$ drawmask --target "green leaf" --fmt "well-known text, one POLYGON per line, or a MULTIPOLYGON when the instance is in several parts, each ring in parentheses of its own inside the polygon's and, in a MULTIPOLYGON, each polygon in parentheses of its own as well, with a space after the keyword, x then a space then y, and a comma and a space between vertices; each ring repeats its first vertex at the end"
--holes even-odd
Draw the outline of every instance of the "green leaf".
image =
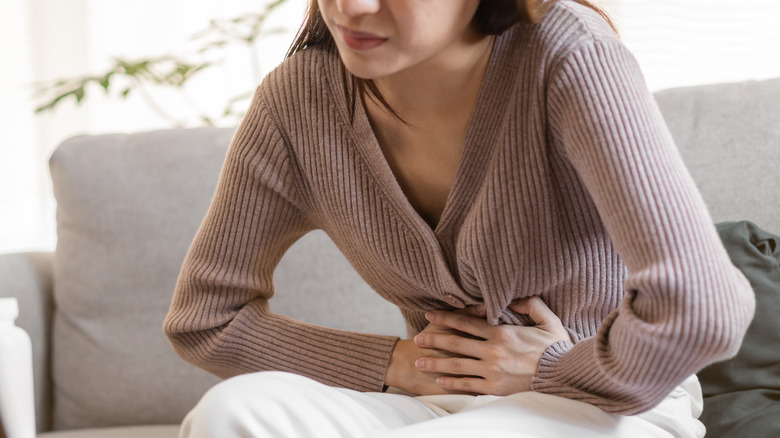
POLYGON ((46 111, 53 110, 62 100, 71 96, 75 97, 77 102, 75 103, 80 104, 85 95, 84 90, 84 85, 71 89, 63 93, 61 93, 49 102, 36 108, 34 113, 40 113, 46 111))
MULTIPOLYGON (((231 45, 248 46, 252 53, 256 52, 254 45, 261 37, 282 32, 281 28, 264 29, 265 25, 275 9, 284 4, 286 0, 264 0, 268 3, 257 8, 258 12, 245 14, 229 19, 220 19, 210 20, 208 27, 193 35, 190 39, 195 47, 187 51, 188 55, 180 57, 168 55, 154 56, 138 59, 114 58, 110 68, 99 74, 61 79, 36 87, 37 99, 47 100, 34 109, 36 113, 52 110, 66 100, 73 98, 77 106, 81 105, 94 90, 101 89, 102 93, 125 99, 133 92, 147 85, 172 88, 183 88, 190 79, 220 61, 204 61, 207 52, 209 58, 217 58, 218 52, 231 45)), ((247 105, 244 101, 251 98, 254 90, 228 100, 222 117, 198 116, 201 123, 211 126, 220 123, 226 122, 225 118, 231 117, 238 121, 242 117, 247 105)))
POLYGON ((103 77, 99 79, 99 85, 103 88, 106 93, 109 91, 110 81, 114 73, 112 72, 107 72, 103 77))
POLYGON ((81 86, 73 91, 73 94, 76 99, 77 103, 79 103, 80 104, 83 99, 85 95, 85 93, 84 86, 81 86))
POLYGON ((48 103, 42 106, 40 106, 35 109, 35 113, 40 113, 46 111, 48 111, 54 109, 59 102, 64 98, 71 94, 70 93, 66 93, 58 96, 48 103))

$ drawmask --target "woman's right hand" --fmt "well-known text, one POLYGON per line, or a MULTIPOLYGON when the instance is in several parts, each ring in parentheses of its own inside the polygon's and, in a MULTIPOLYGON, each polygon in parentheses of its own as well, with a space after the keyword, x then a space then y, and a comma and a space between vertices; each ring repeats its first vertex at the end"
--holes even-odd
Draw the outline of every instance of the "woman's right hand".
MULTIPOLYGON (((441 374, 420 371, 414 362, 423 357, 435 357, 442 358, 463 357, 443 350, 422 348, 416 345, 414 341, 409 339, 404 339, 397 342, 393 351, 385 379, 385 384, 418 395, 429 395, 461 393, 445 389, 435 381, 441 374)), ((471 336, 446 327, 430 324, 421 332, 464 336, 469 337, 471 336)), ((470 306, 459 311, 474 316, 484 316, 484 307, 480 306, 470 306)))

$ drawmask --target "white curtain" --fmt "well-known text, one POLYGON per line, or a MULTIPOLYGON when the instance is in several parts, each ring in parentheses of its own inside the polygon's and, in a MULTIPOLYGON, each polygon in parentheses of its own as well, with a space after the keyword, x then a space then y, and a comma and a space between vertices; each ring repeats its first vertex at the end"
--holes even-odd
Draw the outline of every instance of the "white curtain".
POLYGON ((780 0, 601 0, 601 4, 615 20, 624 42, 638 58, 651 90, 691 85, 719 83, 780 77, 780 0))
POLYGON ((0 0, 0 251, 21 248, 49 245, 54 238, 50 220, 46 211, 48 206, 45 193, 47 188, 46 179, 41 162, 46 159, 39 148, 37 131, 33 114, 33 106, 23 85, 33 76, 32 40, 28 3, 24 0, 0 0))
MULTIPOLYGON (((251 11, 268 2, 251 0, 196 1, 181 0, 0 0, 0 252, 53 249, 55 243, 54 212, 46 160, 53 149, 65 138, 82 133, 128 132, 169 127, 139 99, 121 100, 95 97, 79 108, 67 103, 53 114, 32 115, 36 102, 30 96, 33 83, 103 71, 114 56, 134 58, 177 53, 187 47, 189 35, 207 26, 211 18, 229 18, 251 11)), ((637 55, 651 90, 682 86, 780 77, 780 0, 599 0, 621 30, 623 41, 637 55)), ((192 94, 196 106, 219 109, 227 97, 252 88, 256 80, 250 73, 247 54, 238 50, 229 53, 221 65, 196 83, 192 94)), ((261 45, 261 69, 264 74, 279 62, 301 20, 306 0, 288 0, 288 5, 273 15, 273 27, 283 27, 285 31, 261 45)), ((180 109, 182 104, 177 98, 164 96, 164 105, 180 109)))

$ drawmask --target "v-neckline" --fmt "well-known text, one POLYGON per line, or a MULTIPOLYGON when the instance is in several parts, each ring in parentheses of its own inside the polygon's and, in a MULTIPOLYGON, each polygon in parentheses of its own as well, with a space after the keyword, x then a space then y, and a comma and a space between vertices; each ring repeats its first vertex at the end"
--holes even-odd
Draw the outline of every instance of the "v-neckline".
MULTIPOLYGON (((511 44, 504 44, 516 30, 511 29, 495 37, 488 63, 468 125, 458 167, 443 210, 436 226, 432 228, 410 202, 392 170, 371 126, 365 107, 360 96, 349 96, 355 89, 346 90, 341 76, 343 67, 326 69, 330 72, 329 82, 335 94, 344 105, 338 105, 349 127, 356 145, 369 167, 381 190, 413 228, 430 237, 438 244, 441 236, 451 234, 452 226, 460 226, 481 185, 495 140, 497 123, 496 114, 505 114, 506 101, 500 78, 508 73, 502 69, 504 59, 513 56, 509 51, 511 44), (350 100, 353 106, 350 112, 350 100)), ((334 47, 332 56, 339 56, 334 47)), ((348 73, 348 82, 352 82, 348 73)))

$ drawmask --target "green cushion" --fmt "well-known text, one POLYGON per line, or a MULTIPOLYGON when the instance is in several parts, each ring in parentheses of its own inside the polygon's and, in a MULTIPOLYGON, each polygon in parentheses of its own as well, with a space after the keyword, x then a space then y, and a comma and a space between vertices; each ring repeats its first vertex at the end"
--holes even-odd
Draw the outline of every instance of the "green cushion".
POLYGON ((700 420, 708 427, 707 438, 732 436, 759 437, 780 436, 780 360, 780 237, 763 230, 749 221, 719 223, 716 227, 733 262, 749 280, 756 294, 757 306, 755 315, 738 354, 732 359, 714 364, 699 372, 704 397, 704 411, 700 420))

